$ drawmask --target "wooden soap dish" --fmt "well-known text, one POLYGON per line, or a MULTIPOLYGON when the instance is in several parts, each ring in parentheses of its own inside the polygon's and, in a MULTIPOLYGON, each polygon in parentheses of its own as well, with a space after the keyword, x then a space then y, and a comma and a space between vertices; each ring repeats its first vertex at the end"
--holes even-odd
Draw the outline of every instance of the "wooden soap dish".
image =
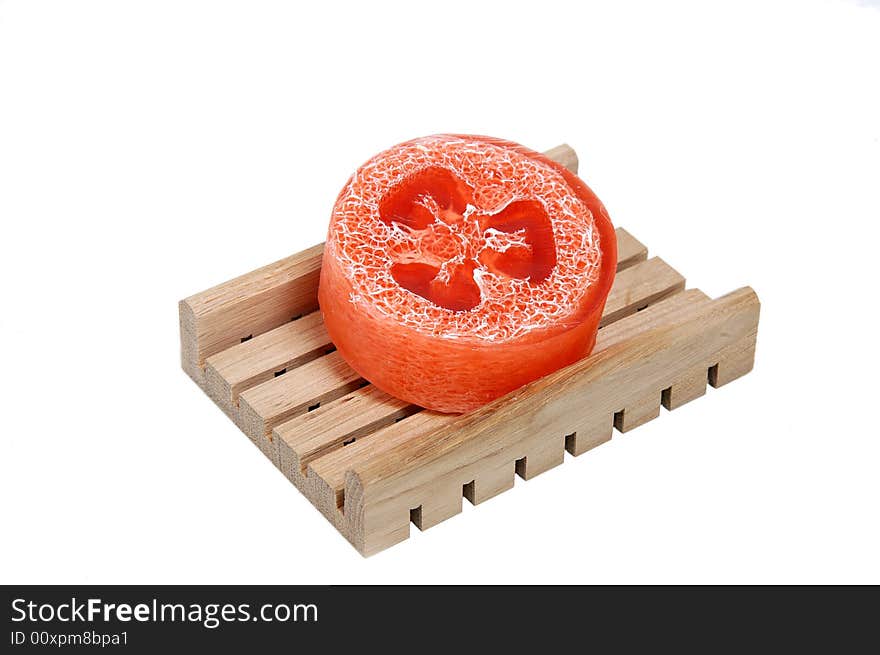
MULTIPOLYGON (((685 290, 685 278, 658 257, 647 258, 647 248, 625 230, 618 228, 618 273, 607 301, 595 349, 588 358, 527 385, 470 414, 451 416, 424 410, 383 393, 358 376, 335 351, 318 312, 317 291, 323 246, 319 245, 184 299, 179 304, 183 369, 287 477, 363 555, 373 554, 407 538, 411 522, 423 530, 461 512, 463 496, 476 505, 512 487, 515 473, 527 480, 563 462, 565 450, 576 456, 611 439, 613 427, 624 433, 659 416, 661 404, 670 410, 705 394, 707 382, 717 388, 749 372, 753 366, 760 305, 756 294, 748 286, 713 300, 697 289, 685 290)), ((576 173, 577 155, 566 145, 545 153, 576 173)))

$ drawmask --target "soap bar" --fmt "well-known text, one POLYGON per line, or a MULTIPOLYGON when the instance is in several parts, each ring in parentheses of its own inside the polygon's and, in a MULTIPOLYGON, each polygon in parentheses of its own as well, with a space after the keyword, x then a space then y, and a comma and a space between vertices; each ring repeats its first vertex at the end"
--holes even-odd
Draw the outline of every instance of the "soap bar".
POLYGON ((599 322, 616 268, 616 239, 608 213, 594 193, 576 175, 539 153, 512 142, 485 136, 440 134, 411 140, 379 153, 357 169, 338 196, 332 212, 321 271, 319 301, 327 330, 342 357, 363 377, 382 390, 415 405, 449 414, 469 411, 587 355, 594 346, 599 322))

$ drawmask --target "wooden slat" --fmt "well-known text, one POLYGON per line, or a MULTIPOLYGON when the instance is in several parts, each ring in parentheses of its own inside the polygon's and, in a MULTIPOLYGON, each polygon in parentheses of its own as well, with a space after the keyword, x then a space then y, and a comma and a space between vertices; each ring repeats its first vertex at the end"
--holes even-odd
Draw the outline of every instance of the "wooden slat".
POLYGON ((242 391, 271 379, 333 350, 333 346, 325 327, 320 312, 313 312, 305 316, 225 350, 206 359, 205 371, 208 394, 230 415, 238 403, 238 396, 242 391))
POLYGON ((416 437, 433 433, 453 420, 455 416, 423 410, 398 422, 392 424, 356 442, 311 461, 308 466, 309 477, 317 477, 331 490, 337 507, 342 508, 344 483, 346 471, 360 463, 367 457, 375 453, 392 449, 396 446, 403 445, 416 437))
MULTIPOLYGON (((311 482, 307 489, 313 501, 362 554, 368 555, 407 538, 409 534, 407 516, 401 507, 422 507, 426 497, 429 506, 433 505, 432 497, 448 498, 450 488, 461 482, 463 495, 476 505, 512 487, 514 471, 527 479, 562 462, 562 442, 551 420, 537 415, 532 422, 509 424, 512 432, 526 435, 516 449, 489 446, 485 457, 476 459, 455 469, 452 480, 435 478, 432 471, 425 469, 425 475, 412 478, 406 482, 416 488, 418 480, 428 485, 430 489, 418 496, 401 492, 402 505, 396 509, 390 504, 381 505, 366 516, 364 507, 365 491, 356 472, 357 463, 347 462, 343 489, 334 488, 338 481, 338 471, 320 471, 335 485, 331 485, 312 471, 311 482), (549 429, 550 436, 541 434, 549 429), (340 510, 340 505, 345 508, 345 515, 340 510)), ((668 298, 650 308, 647 313, 630 317, 600 331, 596 350, 602 350, 638 337, 648 324, 659 325, 690 309, 710 301, 700 290, 691 290, 668 298)), ((376 439, 375 448, 362 450, 367 463, 399 448, 409 450, 405 444, 424 438, 434 440, 449 426, 441 423, 414 425, 409 438, 376 439)), ((565 447, 573 452, 576 445, 583 447, 577 454, 610 438, 613 415, 610 409, 600 422, 609 437, 591 444, 586 439, 590 434, 585 432, 576 444, 572 433, 565 434, 565 447)), ((576 410, 573 424, 581 428, 589 422, 596 426, 595 415, 581 397, 572 397, 567 403, 576 410), (595 417, 577 419, 579 409, 595 417)), ((442 506, 452 510, 455 503, 441 502, 442 506)), ((509 395, 510 402, 517 402, 518 393, 509 395)))
MULTIPOLYGON (((708 368, 715 359, 729 362, 727 370, 738 373, 746 368, 750 347, 757 330, 759 303, 752 289, 745 288, 714 301, 703 301, 700 292, 679 294, 602 329, 595 354, 571 366, 544 377, 489 405, 387 448, 381 448, 352 464, 346 475, 343 497, 349 537, 365 555, 384 548, 403 537, 401 524, 408 518, 410 509, 430 497, 433 489, 447 489, 450 484, 465 484, 483 470, 495 470, 513 453, 532 451, 568 432, 569 425, 603 416, 608 418, 622 407, 653 405, 654 394, 659 407, 660 392, 698 367, 708 368)), ((311 464, 313 471, 321 460, 311 464)))
POLYGON ((647 258, 648 249, 625 229, 618 227, 615 231, 617 244, 618 258, 617 271, 620 272, 647 258))
POLYGON ((652 259, 635 264, 618 273, 608 296, 600 325, 604 326, 642 309, 663 298, 683 290, 685 286, 685 280, 683 276, 657 256, 652 259))
POLYGON ((577 175, 579 163, 575 150, 567 144, 562 144, 544 152, 544 155, 560 164, 568 169, 577 175))
POLYGON ((317 289, 323 248, 321 244, 184 299, 179 302, 182 364, 187 373, 200 385, 204 385, 204 363, 208 357, 245 340, 284 324, 296 316, 318 310, 317 289))
POLYGON ((262 447, 261 441, 269 441, 271 430, 283 421, 306 411, 320 403, 329 402, 357 388, 363 382, 359 375, 351 369, 337 351, 307 363, 300 367, 245 391, 240 396, 240 418, 242 428, 253 441, 262 447))
POLYGON ((291 465, 301 473, 304 467, 314 459, 335 449, 353 444, 356 440, 398 420, 415 413, 419 408, 379 390, 370 385, 352 392, 315 410, 294 418, 276 427, 273 436, 281 448, 290 449, 291 465))
MULTIPOLYGON (((432 442, 465 417, 422 412, 374 434, 360 442, 357 448, 346 448, 313 461, 309 467, 309 489, 313 501, 363 554, 369 554, 408 537, 406 514, 401 508, 405 505, 410 509, 420 506, 435 495, 433 481, 439 484, 441 497, 447 498, 450 486, 461 485, 462 494, 476 505, 512 487, 514 472, 525 478, 530 478, 561 463, 568 436, 555 420, 536 415, 521 421, 508 424, 511 438, 520 437, 516 447, 499 448, 497 443, 486 442, 487 448, 456 469, 454 479, 440 479, 429 467, 424 469, 425 475, 408 480, 406 484, 417 488, 419 483, 430 486, 430 490, 416 496, 409 488, 400 492, 401 505, 395 511, 387 509, 373 520, 381 526, 370 543, 365 537, 369 527, 361 515, 364 489, 353 472, 395 453, 410 450, 409 444, 432 442)), ((652 306, 645 312, 627 318, 599 331, 596 349, 603 352, 641 334, 648 325, 658 326, 672 321, 684 311, 709 302, 700 290, 691 290, 668 298, 652 306)), ((582 399, 574 397, 567 401, 577 414, 595 415, 582 399)), ((607 410, 602 422, 610 434, 614 410, 607 410)), ((520 396, 519 390, 491 404, 506 402, 516 403, 520 396)), ((588 419, 576 416, 569 425, 583 426, 588 419)))

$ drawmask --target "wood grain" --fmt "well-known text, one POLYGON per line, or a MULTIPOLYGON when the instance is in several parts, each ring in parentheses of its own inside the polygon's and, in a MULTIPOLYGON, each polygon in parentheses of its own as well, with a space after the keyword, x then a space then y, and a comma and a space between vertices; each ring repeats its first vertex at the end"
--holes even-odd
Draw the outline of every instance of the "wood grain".
POLYGON ((281 467, 287 473, 287 466, 295 467, 297 472, 303 473, 306 466, 314 459, 344 446, 350 446, 357 440, 416 413, 420 408, 392 396, 371 385, 367 385, 318 408, 314 411, 303 414, 277 426, 273 435, 281 447, 289 451, 284 456, 290 456, 290 461, 281 467))
POLYGON ((615 231, 618 251, 618 262, 617 269, 618 273, 647 258, 648 251, 647 247, 640 242, 627 231, 623 228, 618 227, 615 231))
POLYGON ((314 312, 213 355, 206 360, 205 374, 208 393, 227 414, 233 415, 238 405, 238 396, 242 391, 279 376, 311 360, 328 353, 335 349, 324 326, 320 312, 314 312))
POLYGON ((575 150, 567 144, 562 144, 544 152, 544 155, 560 164, 577 175, 579 163, 575 150))
POLYGON ((243 392, 239 398, 239 415, 243 432, 277 464, 277 446, 273 442, 270 434, 273 428, 287 419, 317 408, 323 403, 334 400, 364 384, 362 378, 352 370, 337 351, 303 365, 279 377, 267 381, 243 392))
POLYGON ((318 310, 317 288, 324 245, 318 245, 183 300, 179 304, 182 364, 185 371, 201 386, 205 385, 204 363, 210 356, 288 322, 294 317, 318 310))
POLYGON ((649 260, 632 265, 617 274, 607 300, 604 312, 600 322, 600 328, 645 308, 649 305, 684 289, 685 285, 685 278, 657 256, 649 260))

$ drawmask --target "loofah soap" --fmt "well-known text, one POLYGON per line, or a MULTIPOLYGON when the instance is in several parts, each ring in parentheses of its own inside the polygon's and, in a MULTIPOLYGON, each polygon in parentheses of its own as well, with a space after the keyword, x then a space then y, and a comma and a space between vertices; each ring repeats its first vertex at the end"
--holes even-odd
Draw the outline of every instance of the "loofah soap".
POLYGON ((466 412, 587 355, 594 346, 598 325, 616 268, 616 243, 613 227, 601 202, 577 176, 545 156, 514 143, 484 136, 436 135, 405 142, 371 158, 352 175, 334 205, 322 264, 319 300, 328 332, 343 358, 362 376, 386 392, 417 405, 442 412, 466 412))

